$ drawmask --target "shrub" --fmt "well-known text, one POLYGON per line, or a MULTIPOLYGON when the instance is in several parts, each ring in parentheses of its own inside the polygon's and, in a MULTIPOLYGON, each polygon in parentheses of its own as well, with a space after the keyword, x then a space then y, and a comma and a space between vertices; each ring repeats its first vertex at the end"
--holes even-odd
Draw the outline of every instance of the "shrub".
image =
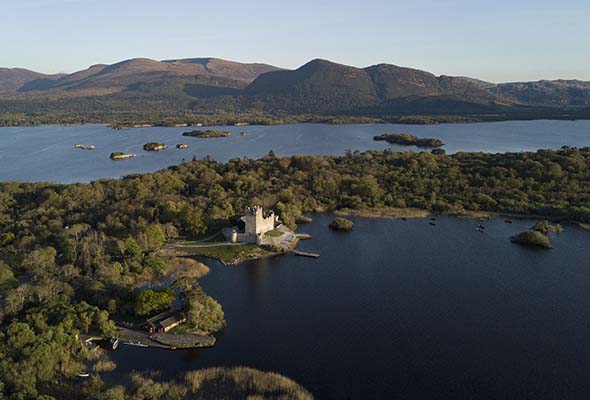
POLYGON ((540 232, 535 230, 528 231, 522 232, 512 237, 511 240, 514 243, 534 247, 547 248, 545 249, 551 248, 550 242, 547 236, 540 232))
POLYGON ((353 222, 349 220, 344 218, 340 217, 336 218, 331 222, 329 226, 332 230, 343 231, 350 231, 353 227, 354 223, 353 222))

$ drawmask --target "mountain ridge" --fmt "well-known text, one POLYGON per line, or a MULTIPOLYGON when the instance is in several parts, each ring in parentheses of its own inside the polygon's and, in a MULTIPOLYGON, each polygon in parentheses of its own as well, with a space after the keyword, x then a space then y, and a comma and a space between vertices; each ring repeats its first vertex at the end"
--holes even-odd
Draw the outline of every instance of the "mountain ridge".
POLYGON ((289 70, 262 63, 241 63, 210 57, 173 59, 159 61, 147 58, 134 58, 111 64, 97 64, 71 74, 44 74, 22 69, 0 69, 0 99, 9 103, 18 100, 17 111, 28 112, 27 103, 43 101, 50 103, 55 99, 112 99, 124 109, 126 103, 131 111, 148 101, 161 108, 163 113, 182 110, 193 113, 217 113, 222 112, 245 113, 384 116, 391 115, 428 115, 432 114, 489 115, 535 110, 571 110, 590 109, 590 82, 564 79, 523 82, 492 83, 469 77, 440 75, 417 69, 384 63, 359 68, 319 58, 311 60, 297 69, 289 70))

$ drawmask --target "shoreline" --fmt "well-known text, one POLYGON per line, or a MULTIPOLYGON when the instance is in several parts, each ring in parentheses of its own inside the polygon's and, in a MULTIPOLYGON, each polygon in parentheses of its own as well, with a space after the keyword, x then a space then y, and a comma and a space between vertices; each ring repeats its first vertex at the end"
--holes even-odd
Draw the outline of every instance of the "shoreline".
POLYGON ((573 225, 585 230, 590 230, 590 224, 572 220, 561 220, 551 216, 540 215, 536 214, 522 214, 503 212, 479 211, 472 211, 466 210, 461 213, 447 213, 449 212, 435 213, 426 209, 385 207, 383 208, 374 208, 354 210, 355 209, 347 209, 318 211, 321 213, 330 212, 340 216, 352 216, 364 218, 370 218, 401 219, 405 218, 412 219, 418 219, 427 218, 436 215, 470 219, 489 218, 505 218, 520 219, 547 220, 564 224, 573 225))
POLYGON ((261 116, 261 118, 269 118, 270 120, 263 123, 256 119, 245 119, 241 122, 234 122, 239 116, 226 120, 196 124, 179 122, 170 124, 143 122, 134 123, 130 126, 106 121, 90 121, 77 123, 59 122, 44 123, 38 124, 25 122, 16 124, 0 124, 0 128, 45 127, 73 127, 97 125, 108 127, 114 130, 127 130, 159 127, 160 128, 187 128, 194 127, 198 128, 211 127, 232 127, 263 126, 274 126, 308 124, 343 125, 388 124, 413 126, 420 125, 465 124, 488 123, 514 121, 588 121, 590 117, 558 116, 521 117, 499 116, 480 117, 476 116, 417 116, 402 116, 391 118, 386 117, 308 116, 287 116, 283 117, 261 116))
MULTIPOLYGON (((434 216, 445 216, 457 218, 472 219, 488 218, 525 220, 523 219, 542 220, 546 220, 575 226, 586 231, 590 231, 590 224, 568 220, 557 220, 551 217, 533 214, 522 214, 482 211, 465 211, 461 213, 436 213, 425 209, 411 208, 379 207, 381 208, 355 209, 346 208, 337 210, 330 210, 318 209, 313 213, 322 214, 327 214, 331 213, 337 216, 351 216, 370 219, 425 219, 434 216)), ((206 259, 218 261, 224 266, 238 266, 246 262, 260 260, 294 253, 300 240, 306 240, 300 236, 306 234, 297 234, 295 239, 290 249, 281 252, 269 251, 259 247, 259 250, 265 252, 252 257, 252 254, 239 257, 230 261, 203 255, 176 252, 175 256, 180 257, 186 257, 204 260, 206 259)), ((176 251, 172 248, 168 248, 169 251, 176 251)), ((229 245, 220 243, 219 246, 229 245)))

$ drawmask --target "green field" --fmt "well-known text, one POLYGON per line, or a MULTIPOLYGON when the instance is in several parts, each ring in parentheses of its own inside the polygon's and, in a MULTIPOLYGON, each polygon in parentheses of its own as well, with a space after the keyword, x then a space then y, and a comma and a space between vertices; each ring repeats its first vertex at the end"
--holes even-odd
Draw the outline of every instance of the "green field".
POLYGON ((257 257, 264 254, 266 251, 253 244, 235 245, 220 244, 219 246, 204 247, 194 246, 177 246, 176 248, 180 251, 186 251, 195 255, 204 257, 217 259, 226 264, 232 264, 240 261, 241 260, 257 257))

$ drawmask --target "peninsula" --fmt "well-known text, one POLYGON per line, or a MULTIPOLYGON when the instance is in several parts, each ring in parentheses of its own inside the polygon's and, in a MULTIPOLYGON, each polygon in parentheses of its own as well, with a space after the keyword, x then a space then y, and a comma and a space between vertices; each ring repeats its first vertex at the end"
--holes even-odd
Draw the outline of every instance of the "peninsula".
POLYGON ((283 254, 293 250, 301 239, 309 239, 309 235, 299 235, 285 225, 273 211, 265 211, 261 206, 246 207, 244 214, 235 220, 236 224, 225 228, 218 234, 200 241, 179 241, 168 244, 166 248, 175 256, 199 256, 216 259, 227 265, 235 265, 245 261, 283 254), (214 240, 224 237, 226 241, 214 240))

